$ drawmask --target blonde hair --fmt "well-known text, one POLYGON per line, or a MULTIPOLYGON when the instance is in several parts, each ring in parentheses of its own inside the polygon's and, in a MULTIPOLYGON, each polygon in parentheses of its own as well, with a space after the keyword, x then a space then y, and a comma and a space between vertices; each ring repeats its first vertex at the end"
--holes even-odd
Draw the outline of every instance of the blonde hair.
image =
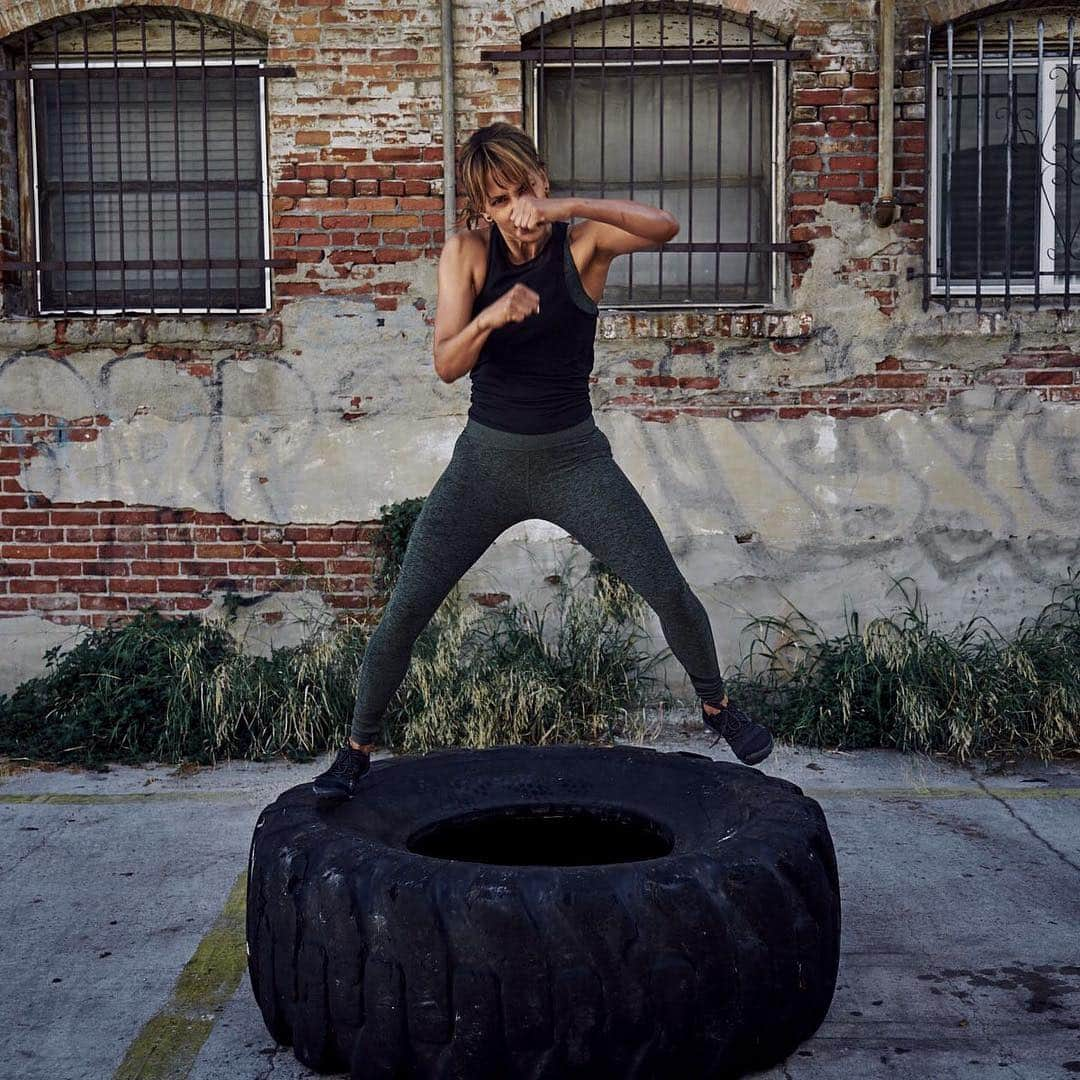
POLYGON ((539 156, 532 139, 519 127, 499 121, 477 130, 467 141, 460 154, 459 163, 461 184, 466 204, 457 216, 465 215, 467 229, 475 228, 487 203, 487 181, 490 177, 503 186, 513 187, 520 183, 531 184, 531 174, 541 175, 547 165, 539 156))

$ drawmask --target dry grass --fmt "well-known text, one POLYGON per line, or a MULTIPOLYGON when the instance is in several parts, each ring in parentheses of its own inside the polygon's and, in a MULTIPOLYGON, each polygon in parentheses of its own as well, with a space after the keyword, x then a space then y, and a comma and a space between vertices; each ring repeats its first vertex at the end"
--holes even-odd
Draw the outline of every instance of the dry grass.
MULTIPOLYGON (((794 605, 791 617, 752 619, 757 635, 744 668, 724 676, 730 694, 785 742, 834 748, 895 747, 958 759, 1031 754, 1043 758, 1080 753, 1080 586, 1072 573, 1063 593, 1007 639, 981 617, 954 631, 933 629, 917 596, 897 618, 878 616, 861 626, 858 612, 845 613, 845 633, 828 639, 794 605)), ((26 762, 101 763, 147 761, 211 763, 230 758, 306 760, 345 739, 369 627, 316 625, 305 642, 262 657, 248 654, 222 621, 168 620, 148 610, 123 627, 90 632, 67 651, 49 650, 44 674, 0 698, 0 749, 10 768, 26 762)), ((606 742, 644 737, 644 707, 679 703, 650 671, 668 655, 639 653, 645 604, 625 584, 596 562, 578 583, 561 574, 556 600, 540 613, 519 606, 490 610, 465 603, 455 588, 417 640, 408 671, 384 714, 383 744, 398 752, 421 752, 444 746, 484 747, 500 743, 606 742)))

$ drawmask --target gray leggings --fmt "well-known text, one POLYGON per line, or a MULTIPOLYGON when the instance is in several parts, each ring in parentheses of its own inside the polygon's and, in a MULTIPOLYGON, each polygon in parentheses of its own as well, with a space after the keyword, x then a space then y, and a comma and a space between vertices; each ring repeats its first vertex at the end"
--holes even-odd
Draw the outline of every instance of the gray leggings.
POLYGON ((381 733, 381 715, 405 675, 415 641, 453 587, 502 532, 523 519, 545 519, 564 529, 644 599, 658 616, 666 642, 703 702, 717 706, 725 695, 707 612, 676 565, 655 519, 630 480, 613 458, 609 441, 591 416, 557 433, 525 434, 500 431, 470 419, 456 441, 452 458, 430 492, 412 528, 397 581, 368 644, 359 675, 350 736, 359 743, 376 743, 381 733))

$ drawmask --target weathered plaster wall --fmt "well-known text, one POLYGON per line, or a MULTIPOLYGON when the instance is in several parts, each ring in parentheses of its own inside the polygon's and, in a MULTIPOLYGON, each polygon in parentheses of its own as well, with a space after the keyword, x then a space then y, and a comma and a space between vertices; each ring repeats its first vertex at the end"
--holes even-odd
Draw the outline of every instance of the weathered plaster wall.
MULTIPOLYGON (((0 318, 0 690, 37 669, 43 649, 78 623, 100 625, 149 601, 171 611, 218 611, 229 592, 245 597, 244 617, 261 643, 294 639, 310 615, 376 617, 383 598, 370 582, 381 505, 426 494, 446 464, 468 407, 469 379, 445 386, 431 365, 437 254, 443 242, 437 4, 379 5, 328 0, 322 4, 183 3, 234 20, 267 38, 269 60, 296 64, 297 78, 269 82, 274 254, 297 257, 296 271, 274 272, 274 308, 265 315, 41 319, 7 309, 0 318)), ((900 220, 882 230, 868 216, 876 182, 877 56, 872 3, 762 3, 756 14, 814 57, 791 65, 786 192, 789 238, 810 242, 810 254, 790 258, 790 302, 778 312, 608 312, 600 319, 592 390, 595 415, 711 616, 722 668, 747 648, 749 615, 787 615, 793 606, 838 631, 844 597, 871 614, 901 601, 890 581, 911 575, 930 609, 952 624, 982 613, 1004 630, 1040 608, 1077 556, 1077 333, 1072 314, 1045 308, 993 314, 921 305, 921 282, 905 280, 908 266, 921 270, 923 115, 920 27, 924 9, 904 5, 897 37, 896 176, 900 220)), ((513 45, 538 24, 540 6, 489 1, 455 6, 458 140, 496 117, 520 121, 518 66, 479 60, 480 48, 513 45)), ((550 598, 549 576, 583 554, 559 527, 534 519, 506 531, 461 582, 483 604, 550 598)), ((70 8, 59 0, 8 6, 0 15, 0 36, 70 8)), ((691 690, 673 661, 665 670, 676 689, 691 690)), ((549 3, 546 23, 569 11, 570 4, 549 3)), ((665 645, 653 616, 654 647, 665 645)))

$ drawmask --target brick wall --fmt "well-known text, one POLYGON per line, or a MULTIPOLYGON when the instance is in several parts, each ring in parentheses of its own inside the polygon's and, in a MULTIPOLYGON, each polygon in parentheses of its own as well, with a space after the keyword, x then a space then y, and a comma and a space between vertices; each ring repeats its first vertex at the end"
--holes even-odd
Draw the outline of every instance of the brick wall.
MULTIPOLYGON (((876 3, 855 0, 805 5, 789 24, 779 3, 762 6, 811 58, 792 62, 789 83, 786 192, 788 239, 809 242, 810 252, 789 261, 795 311, 769 313, 613 312, 601 318, 593 387, 597 412, 623 412, 644 423, 667 424, 682 416, 743 422, 802 421, 816 413, 848 421, 898 409, 927 413, 973 385, 1026 389, 1046 402, 1074 402, 1080 385, 1075 351, 1059 343, 1030 347, 991 336, 977 360, 930 359, 887 345, 855 372, 821 357, 832 311, 800 304, 800 291, 813 270, 833 275, 839 307, 862 300, 895 326, 922 285, 905 281, 901 270, 921 253, 925 224, 921 14, 897 29, 894 183, 900 219, 866 244, 877 181, 878 77, 876 3), (865 226, 858 245, 841 236, 836 221, 865 226)), ((298 267, 274 274, 274 308, 266 317, 203 319, 192 341, 187 317, 133 316, 113 321, 125 334, 109 338, 95 319, 0 319, 0 359, 30 352, 44 367, 110 351, 114 357, 147 356, 207 380, 217 363, 320 349, 319 341, 290 339, 282 330, 288 305, 335 298, 371 304, 391 326, 402 325, 401 351, 427 358, 435 310, 434 265, 444 241, 437 3, 382 5, 316 0, 282 0, 274 5, 188 0, 181 6, 246 21, 269 37, 268 61, 295 65, 297 77, 270 82, 269 112, 273 256, 295 258, 298 267)), ((63 416, 20 410, 0 400, 0 617, 35 613, 50 622, 101 625, 150 601, 167 611, 203 610, 227 592, 256 596, 298 589, 314 591, 335 610, 363 617, 383 602, 370 580, 377 519, 317 522, 249 521, 183 506, 130 504, 95 498, 53 503, 25 479, 30 460, 71 441, 109 438, 110 414, 63 416)), ((481 47, 514 45, 529 16, 494 0, 456 7, 458 138, 495 118, 521 121, 518 64, 479 61, 481 47)), ((388 401, 352 389, 343 392, 335 423, 348 427, 387 413, 388 401)), ((16 30, 66 5, 23 2, 0 14, 0 34, 16 30)), ((965 313, 937 328, 978 336, 988 317, 965 313)), ((0 203, 5 250, 12 250, 13 212, 10 195, 0 203)), ((0 108, 0 166, 10 169, 10 126, 0 108)), ((425 492, 400 490, 398 499, 425 492)))
MULTIPOLYGON (((238 521, 228 515, 181 508, 131 505, 115 501, 57 503, 24 488, 20 476, 29 459, 61 441, 93 441, 110 422, 106 415, 66 419, 44 415, 0 417, 0 582, 0 614, 35 613, 53 623, 99 626, 134 615, 141 606, 151 605, 163 612, 185 613, 207 610, 216 596, 233 594, 250 599, 297 591, 315 592, 327 606, 367 621, 386 601, 371 585, 378 525, 344 521, 321 526, 238 521)), ((264 622, 281 621, 280 610, 260 613, 264 622)))

